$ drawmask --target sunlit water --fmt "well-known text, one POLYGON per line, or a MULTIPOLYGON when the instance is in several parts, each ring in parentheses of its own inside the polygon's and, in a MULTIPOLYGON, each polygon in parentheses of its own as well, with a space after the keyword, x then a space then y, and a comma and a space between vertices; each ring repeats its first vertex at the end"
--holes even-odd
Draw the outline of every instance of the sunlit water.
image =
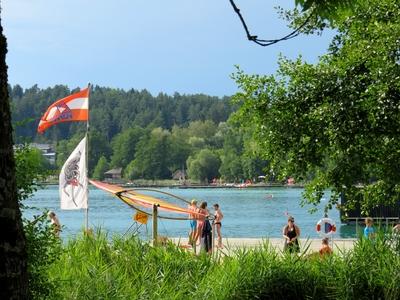
MULTIPOLYGON (((246 189, 221 188, 209 189, 172 189, 164 188, 160 190, 188 199, 195 198, 199 201, 207 201, 210 212, 214 212, 211 205, 218 202, 224 215, 222 230, 224 237, 273 238, 282 236, 282 228, 286 223, 288 214, 294 216, 296 224, 300 227, 303 237, 317 238, 318 234, 315 229, 317 221, 323 216, 323 208, 326 200, 322 202, 317 212, 313 214, 308 213, 309 207, 300 207, 302 189, 298 188, 272 187, 271 188, 255 189, 250 188, 246 189)), ((89 224, 91 228, 100 227, 110 233, 124 234, 133 223, 132 217, 135 211, 119 200, 111 195, 95 188, 90 188, 90 197, 89 224)), ((33 206, 38 209, 28 209, 24 211, 24 215, 29 218, 38 213, 39 210, 48 209, 56 212, 64 228, 62 234, 63 238, 73 236, 80 232, 84 226, 84 210, 72 211, 60 210, 59 206, 58 186, 50 186, 36 192, 33 198, 25 201, 26 206, 33 206)), ((160 220, 158 225, 160 234, 172 237, 186 237, 189 229, 189 221, 182 221, 160 220)), ((336 238, 355 237, 355 227, 340 223, 338 210, 332 210, 329 215, 336 223, 338 230, 336 238)), ((144 225, 140 230, 141 236, 149 236, 151 232, 151 220, 146 227, 144 225)), ((330 198, 328 192, 322 200, 330 198)))

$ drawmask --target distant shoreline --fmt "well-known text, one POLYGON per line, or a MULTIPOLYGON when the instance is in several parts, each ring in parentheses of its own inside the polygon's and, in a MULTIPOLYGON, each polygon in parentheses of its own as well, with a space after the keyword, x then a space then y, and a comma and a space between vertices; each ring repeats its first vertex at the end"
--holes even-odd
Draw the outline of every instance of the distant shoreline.
MULTIPOLYGON (((115 184, 123 187, 130 188, 160 188, 183 189, 240 189, 254 189, 273 188, 277 187, 278 188, 304 188, 304 185, 296 184, 291 185, 279 184, 254 184, 242 187, 237 186, 233 185, 177 185, 165 184, 167 185, 159 184, 125 184, 127 183, 110 182, 111 184, 115 184)), ((39 186, 57 186, 59 182, 46 182, 44 183, 39 183, 39 186)))

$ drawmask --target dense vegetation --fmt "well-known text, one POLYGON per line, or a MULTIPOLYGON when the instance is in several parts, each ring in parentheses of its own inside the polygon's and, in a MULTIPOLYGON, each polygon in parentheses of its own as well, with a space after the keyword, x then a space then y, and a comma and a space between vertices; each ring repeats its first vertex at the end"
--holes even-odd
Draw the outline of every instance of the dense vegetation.
POLYGON ((357 241, 354 250, 322 259, 318 256, 300 256, 282 255, 267 244, 257 250, 238 250, 230 257, 211 258, 207 256, 196 256, 173 245, 164 247, 154 248, 133 237, 125 239, 114 237, 112 241, 102 233, 94 237, 82 237, 71 241, 63 247, 61 256, 49 269, 49 281, 56 285, 49 298, 54 299, 210 299, 400 299, 400 287, 398 283, 400 263, 400 257, 389 241, 384 239, 379 239, 374 243, 364 240, 357 241))
MULTIPOLYGON (((190 122, 210 120, 216 124, 226 121, 233 110, 228 97, 221 98, 208 96, 200 94, 196 95, 181 95, 177 93, 171 96, 161 93, 155 97, 145 90, 139 91, 132 89, 128 91, 117 89, 94 86, 90 95, 90 122, 92 130, 100 132, 107 141, 111 141, 115 135, 131 127, 138 126, 143 128, 150 127, 161 127, 165 129, 170 129, 174 126, 187 126, 190 122)), ((63 139, 68 139, 78 131, 84 132, 86 125, 77 123, 68 123, 60 124, 51 128, 42 136, 37 136, 36 130, 40 118, 46 110, 48 106, 58 99, 65 97, 76 90, 70 90, 67 86, 59 85, 52 88, 40 89, 36 85, 27 89, 23 89, 18 85, 9 88, 12 106, 12 117, 14 123, 24 122, 15 128, 16 144, 26 139, 47 142, 57 142, 63 139)))
POLYGON ((298 180, 308 181, 306 197, 309 202, 318 203, 326 188, 332 188, 331 207, 337 202, 339 194, 345 194, 350 203, 361 199, 363 212, 382 203, 390 204, 400 199, 400 187, 398 178, 400 177, 400 136, 400 62, 399 44, 400 36, 400 2, 389 0, 368 0, 355 2, 352 15, 342 21, 338 20, 331 26, 338 32, 332 41, 328 54, 322 56, 316 64, 306 63, 300 58, 293 61, 284 58, 280 59, 280 68, 275 76, 246 75, 239 70, 235 78, 241 90, 235 97, 238 103, 243 103, 237 116, 243 127, 252 124, 255 133, 254 137, 262 151, 264 159, 268 159, 273 169, 282 176, 293 175, 298 180))
MULTIPOLYGON (((90 117, 89 168, 91 176, 102 179, 104 172, 111 168, 123 168, 123 174, 126 179, 169 179, 176 170, 186 170, 192 180, 204 182, 221 177, 229 181, 238 181, 248 178, 254 178, 264 173, 263 168, 268 164, 257 157, 256 149, 250 139, 251 135, 232 122, 226 122, 234 108, 227 97, 222 99, 201 95, 180 95, 168 96, 163 94, 153 97, 148 92, 131 90, 126 92, 122 90, 95 87, 90 97, 90 117)), ((36 87, 24 90, 18 86, 10 87, 13 107, 13 114, 16 127, 16 141, 57 142, 57 167, 61 167, 69 155, 82 137, 85 130, 85 124, 71 123, 60 124, 51 128, 42 136, 36 135, 36 127, 39 119, 50 103, 70 93, 67 87, 59 86, 42 90, 36 87)))

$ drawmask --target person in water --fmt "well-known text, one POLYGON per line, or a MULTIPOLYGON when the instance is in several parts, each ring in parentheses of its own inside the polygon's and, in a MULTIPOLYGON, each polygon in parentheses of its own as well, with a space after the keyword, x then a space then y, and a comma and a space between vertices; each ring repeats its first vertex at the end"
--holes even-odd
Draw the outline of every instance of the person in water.
POLYGON ((196 213, 198 209, 197 206, 197 201, 194 199, 192 199, 191 203, 188 207, 188 209, 190 212, 189 216, 190 224, 189 240, 189 244, 192 245, 197 241, 195 241, 197 226, 197 218, 196 213))
POLYGON ((58 218, 55 213, 56 212, 50 211, 48 212, 48 216, 50 220, 51 224, 53 228, 53 231, 56 237, 60 237, 61 225, 58 218))
POLYGON ((222 224, 221 222, 223 218, 223 214, 218 204, 214 204, 213 206, 215 211, 215 218, 213 223, 216 229, 218 238, 217 239, 217 247, 219 248, 223 248, 222 240, 222 236, 221 231, 222 224))
POLYGON ((294 218, 291 216, 289 216, 287 225, 284 226, 283 231, 283 236, 285 240, 284 249, 284 250, 289 252, 292 253, 296 253, 300 252, 298 239, 300 235, 300 228, 296 225, 294 223, 294 218))

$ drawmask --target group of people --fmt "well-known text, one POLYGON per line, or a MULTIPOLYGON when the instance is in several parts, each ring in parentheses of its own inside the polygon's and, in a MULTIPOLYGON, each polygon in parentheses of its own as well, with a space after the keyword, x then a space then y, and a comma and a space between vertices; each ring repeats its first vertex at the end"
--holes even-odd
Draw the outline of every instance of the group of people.
MULTIPOLYGON (((223 215, 218 203, 213 205, 214 210, 214 214, 211 214, 207 208, 207 202, 202 202, 198 208, 197 202, 194 198, 188 208, 190 212, 189 217, 190 221, 189 244, 193 247, 196 245, 200 245, 200 249, 210 254, 212 250, 212 226, 214 226, 217 234, 217 248, 223 248, 221 231, 223 215)), ((283 228, 282 233, 284 240, 284 251, 291 253, 296 253, 300 252, 299 241, 301 230, 295 223, 294 217, 290 216, 289 215, 287 223, 283 228)), ((375 239, 375 231, 373 225, 373 219, 368 216, 365 220, 365 227, 363 232, 364 238, 371 240, 375 239)), ((57 216, 53 211, 49 211, 48 216, 52 225, 54 234, 59 237, 61 229, 61 225, 57 216)), ((318 253, 322 256, 334 253, 329 245, 329 238, 326 237, 322 239, 321 247, 318 253)), ((393 232, 400 233, 400 223, 393 227, 393 232)))
MULTIPOLYGON (((284 250, 290 253, 296 253, 300 252, 299 242, 298 241, 300 234, 300 228, 294 224, 294 219, 292 216, 288 216, 288 224, 283 227, 283 235, 285 243, 284 244, 284 250)), ((373 240, 376 234, 373 225, 373 220, 370 216, 365 219, 365 226, 363 234, 364 238, 369 240, 373 240)), ((329 238, 326 237, 322 239, 321 249, 320 247, 319 253, 321 256, 328 255, 333 253, 332 249, 329 245, 329 238)), ((400 223, 399 223, 393 227, 392 232, 400 234, 400 223)))
POLYGON ((197 205, 197 200, 193 199, 190 204, 188 208, 190 212, 189 217, 190 221, 189 244, 194 247, 196 245, 200 245, 201 249, 210 254, 212 250, 212 226, 214 226, 216 230, 217 234, 217 248, 223 248, 221 231, 223 215, 221 210, 218 204, 214 204, 213 207, 215 211, 213 215, 211 215, 207 208, 207 202, 202 202, 198 208, 197 205), (212 220, 212 224, 211 226, 210 220, 212 220))

